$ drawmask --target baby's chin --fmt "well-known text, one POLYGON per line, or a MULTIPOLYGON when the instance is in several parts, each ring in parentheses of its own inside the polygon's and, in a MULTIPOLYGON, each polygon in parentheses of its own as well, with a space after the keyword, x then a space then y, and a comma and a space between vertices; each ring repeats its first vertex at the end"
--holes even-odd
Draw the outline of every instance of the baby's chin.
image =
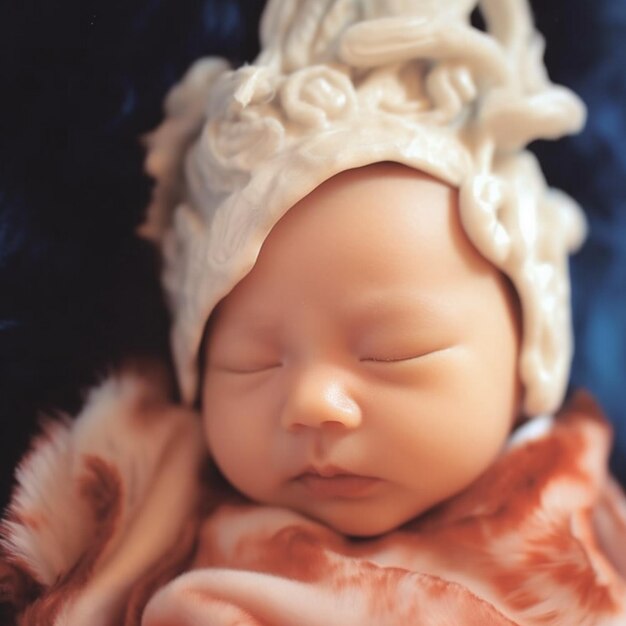
POLYGON ((377 506, 372 503, 356 503, 352 502, 334 507, 324 507, 324 510, 317 510, 313 507, 308 506, 306 511, 299 511, 341 534, 346 536, 358 538, 370 538, 385 534, 395 530, 432 507, 430 506, 415 506, 408 509, 401 507, 393 507, 382 505, 377 506))

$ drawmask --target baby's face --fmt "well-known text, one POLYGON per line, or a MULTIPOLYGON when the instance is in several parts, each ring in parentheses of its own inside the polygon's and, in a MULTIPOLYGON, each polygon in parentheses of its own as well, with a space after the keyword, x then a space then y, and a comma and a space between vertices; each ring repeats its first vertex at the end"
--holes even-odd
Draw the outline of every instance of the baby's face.
POLYGON ((517 366, 519 332, 514 298, 503 276, 477 253, 466 237, 459 222, 455 190, 416 171, 393 164, 379 164, 342 173, 323 184, 288 212, 266 239, 255 267, 218 306, 209 329, 203 390, 203 415, 207 442, 217 465, 235 488, 257 502, 291 508, 317 519, 347 535, 370 536, 388 531, 464 489, 482 473, 498 455, 517 415, 520 399, 517 366))

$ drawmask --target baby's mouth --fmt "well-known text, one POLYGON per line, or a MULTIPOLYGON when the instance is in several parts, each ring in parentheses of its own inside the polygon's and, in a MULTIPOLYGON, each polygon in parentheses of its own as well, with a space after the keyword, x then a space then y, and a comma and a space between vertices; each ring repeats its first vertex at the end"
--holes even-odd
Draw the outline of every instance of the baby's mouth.
POLYGON ((311 467, 307 468, 295 478, 295 482, 301 486, 311 495, 316 497, 327 498, 360 499, 370 495, 382 481, 373 477, 358 475, 333 466, 325 466, 323 467, 311 467))

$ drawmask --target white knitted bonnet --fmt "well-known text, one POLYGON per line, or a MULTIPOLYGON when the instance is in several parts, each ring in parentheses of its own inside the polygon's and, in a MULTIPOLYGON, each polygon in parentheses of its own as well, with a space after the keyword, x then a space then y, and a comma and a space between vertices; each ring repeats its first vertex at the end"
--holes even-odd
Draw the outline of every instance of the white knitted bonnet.
POLYGON ((567 256, 584 238, 585 224, 580 208, 564 194, 547 188, 536 159, 524 147, 536 138, 553 139, 581 129, 586 110, 574 93, 549 81, 542 61, 543 41, 535 29, 525 0, 269 0, 261 23, 261 53, 253 63, 234 70, 221 58, 200 59, 166 98, 166 121, 150 136, 147 169, 157 182, 143 233, 162 246, 165 288, 171 308, 173 351, 183 400, 193 402, 198 387, 198 351, 211 309, 252 269, 264 239, 283 214, 318 185, 341 171, 383 161, 398 162, 430 174, 458 188, 461 219, 468 236, 479 251, 510 278, 520 298, 524 322, 519 371, 525 388, 525 412, 531 415, 556 409, 561 403, 569 375, 572 347, 567 256), (470 25, 472 10, 480 10, 487 32, 470 25))

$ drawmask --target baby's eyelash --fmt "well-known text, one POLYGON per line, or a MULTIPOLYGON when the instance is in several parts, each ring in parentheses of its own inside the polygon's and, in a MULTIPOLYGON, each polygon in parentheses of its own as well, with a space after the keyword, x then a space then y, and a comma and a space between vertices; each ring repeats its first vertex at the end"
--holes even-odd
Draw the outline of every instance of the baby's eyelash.
POLYGON ((423 353, 419 355, 408 356, 402 357, 369 357, 361 358, 360 361, 365 362, 388 363, 392 363, 403 362, 418 359, 425 356, 423 353))
POLYGON ((447 351, 455 346, 444 346, 446 347, 439 348, 405 356, 393 357, 378 357, 374 356, 370 357, 365 357, 358 359, 362 362, 385 363, 399 363, 413 361, 417 360, 437 354, 447 351))
POLYGON ((251 374, 265 372, 282 367, 282 362, 275 362, 277 363, 266 364, 257 366, 247 367, 220 366, 216 366, 214 368, 227 373, 238 374, 251 374))

